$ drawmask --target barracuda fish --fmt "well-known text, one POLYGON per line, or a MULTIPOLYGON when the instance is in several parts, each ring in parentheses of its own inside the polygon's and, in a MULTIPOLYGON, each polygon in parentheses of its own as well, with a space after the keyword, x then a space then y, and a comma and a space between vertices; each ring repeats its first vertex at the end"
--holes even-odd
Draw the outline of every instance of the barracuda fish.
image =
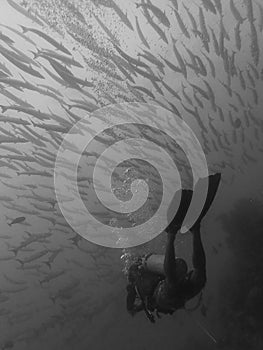
POLYGON ((147 3, 144 2, 140 3, 136 3, 136 8, 142 7, 151 11, 154 15, 163 25, 169 29, 170 27, 170 22, 169 20, 165 14, 165 12, 161 10, 156 6, 151 3, 150 0, 147 0, 147 3))
POLYGON ((45 249, 39 252, 37 252, 33 254, 28 257, 26 257, 22 260, 23 259, 16 259, 16 261, 18 261, 22 266, 23 268, 24 266, 24 264, 33 262, 34 261, 42 257, 48 253, 49 252, 48 249, 45 249))
POLYGON ((220 56, 220 49, 219 44, 217 40, 216 36, 213 29, 210 27, 209 26, 212 35, 214 50, 217 56, 220 56))
POLYGON ((194 98, 197 103, 199 107, 200 108, 204 108, 204 104, 202 102, 198 97, 196 91, 194 90, 193 94, 194 98))
MULTIPOLYGON (((23 187, 22 186, 18 186, 10 184, 7 183, 2 180, 0 180, 6 187, 18 190, 23 190, 23 187)), ((8 177, 11 178, 11 176, 8 177)))
POLYGON ((211 106, 214 112, 218 111, 217 110, 217 107, 215 101, 215 97, 214 93, 212 89, 206 80, 203 79, 203 81, 205 84, 207 88, 208 92, 209 99, 211 103, 211 106))
POLYGON ((201 32, 203 36, 205 42, 206 41, 208 44, 210 41, 210 37, 207 30, 205 19, 203 11, 201 7, 199 7, 199 21, 201 32))
POLYGON ((211 0, 201 0, 201 1, 203 5, 207 12, 208 11, 209 11, 213 13, 213 14, 217 14, 216 9, 214 5, 211 0))
POLYGON ((178 11, 178 0, 169 0, 172 4, 174 8, 178 11))
POLYGON ((192 83, 189 84, 194 88, 192 89, 194 89, 204 98, 207 100, 209 100, 209 97, 206 91, 205 91, 197 85, 192 83))
POLYGON ((176 46, 176 43, 177 41, 171 34, 171 38, 173 43, 173 51, 175 55, 180 67, 182 71, 183 76, 184 74, 185 79, 187 79, 187 71, 185 63, 183 58, 179 52, 176 46))
POLYGON ((194 110, 192 110, 188 108, 182 103, 181 103, 184 109, 189 113, 194 116, 194 117, 199 125, 201 129, 202 130, 206 133, 208 134, 208 131, 203 122, 199 114, 198 109, 195 105, 194 108, 194 110))
POLYGON ((140 39, 143 44, 149 49, 150 49, 150 47, 141 29, 139 23, 138 18, 139 17, 135 16, 136 24, 136 29, 140 39))
POLYGON ((33 205, 31 206, 33 206, 37 209, 41 211, 48 212, 54 212, 54 207, 48 207, 45 205, 38 204, 36 203, 31 203, 33 202, 29 203, 33 205))
POLYGON ((43 263, 47 265, 49 268, 50 269, 51 269, 51 265, 55 260, 59 253, 63 252, 63 248, 59 248, 50 252, 52 253, 49 257, 47 261, 43 261, 43 263))
POLYGON ((21 280, 15 280, 11 278, 4 273, 3 274, 4 278, 9 282, 12 284, 19 285, 23 285, 27 284, 27 281, 21 280))
POLYGON ((238 68, 239 72, 239 78, 241 86, 243 90, 246 90, 246 82, 243 76, 243 74, 241 70, 239 69, 238 68))
POLYGON ((248 89, 250 89, 252 91, 254 103, 257 105, 258 103, 258 97, 257 90, 254 88, 248 87, 248 89))
POLYGON ((38 215, 38 217, 48 221, 52 223, 54 226, 56 223, 56 218, 49 216, 41 214, 42 215, 38 215))
POLYGON ((151 81, 161 81, 161 79, 160 78, 155 76, 152 72, 149 67, 148 66, 148 71, 149 72, 147 72, 143 70, 137 67, 134 67, 134 70, 139 74, 147 79, 149 79, 151 81), (147 73, 150 72, 152 73, 147 73))
POLYGON ((207 76, 207 72, 206 68, 204 64, 199 56, 195 55, 195 60, 197 61, 198 69, 199 73, 203 76, 207 76))
MULTIPOLYGON (((38 139, 38 141, 43 140, 41 141, 49 142, 50 140, 42 135, 37 134, 39 133, 34 132, 34 130, 30 127, 26 125, 26 126, 23 127, 28 131, 28 133, 23 130, 19 129, 24 133, 26 133, 27 137, 31 140, 35 140, 34 137, 38 139)), ((42 147, 42 143, 41 146, 39 147, 42 147)))
POLYGON ((214 0, 215 6, 217 10, 220 14, 222 17, 222 7, 221 0, 214 0))
POLYGON ((9 137, 0 136, 0 144, 3 143, 25 143, 29 142, 29 141, 23 138, 16 137, 12 137, 8 138, 9 137))
POLYGON ((143 92, 153 99, 155 99, 155 97, 150 90, 142 86, 133 85, 132 88, 137 89, 143 92))
POLYGON ((15 59, 22 62, 23 63, 34 66, 39 68, 40 66, 40 64, 29 57, 20 50, 15 47, 12 47, 12 53, 15 59), (15 53, 13 52, 14 50, 15 52, 15 53))
POLYGON ((35 42, 32 40, 28 38, 24 34, 13 28, 9 26, 2 24, 0 24, 0 26, 5 28, 9 30, 14 33, 20 37, 24 40, 31 44, 31 45, 36 46, 35 42))
POLYGON ((210 67, 210 70, 213 77, 214 79, 216 76, 216 72, 214 64, 212 60, 203 52, 201 52, 202 54, 206 59, 210 67))
POLYGON ((40 171, 34 170, 36 171, 26 171, 22 172, 24 171, 17 172, 17 173, 18 176, 22 175, 33 176, 38 176, 49 177, 53 177, 53 175, 46 171, 40 171))
POLYGON ((248 64, 252 70, 254 75, 255 79, 259 80, 260 76, 259 78, 259 73, 255 66, 253 64, 249 63, 248 64))
POLYGON ((168 67, 172 70, 177 73, 182 73, 182 72, 181 68, 180 68, 176 66, 172 63, 160 55, 159 55, 165 62, 168 67))
POLYGON ((236 51, 232 51, 232 54, 229 60, 229 64, 230 74, 232 77, 236 75, 237 75, 237 70, 235 64, 235 57, 236 51))
POLYGON ((20 62, 17 59, 13 58, 13 52, 10 51, 5 49, 4 51, 2 47, 0 47, 0 53, 9 61, 14 65, 25 72, 29 74, 39 78, 44 79, 44 77, 37 71, 32 68, 32 67, 20 62), (7 52, 8 51, 10 52, 7 52))
POLYGON ((112 43, 117 52, 126 60, 131 64, 137 66, 145 68, 148 68, 148 66, 147 64, 132 57, 127 54, 119 47, 113 43, 112 43))
POLYGON ((18 90, 23 91, 23 89, 29 89, 35 91, 37 90, 33 85, 24 81, 23 81, 20 80, 7 77, 9 78, 4 77, 6 78, 0 78, 0 82, 4 84, 7 84, 13 87, 18 90))
MULTIPOLYGON (((197 23, 194 16, 192 14, 189 9, 189 8, 186 7, 184 3, 183 2, 183 7, 184 7, 186 11, 192 26, 192 30, 195 34, 198 30, 198 28, 197 23)), ((178 12, 178 7, 177 10, 178 12)), ((196 37, 196 34, 195 35, 196 37)))
POLYGON ((12 7, 17 11, 34 22, 40 25, 41 26, 43 26, 43 22, 40 21, 37 17, 32 15, 29 11, 25 10, 22 6, 18 5, 15 1, 11 0, 7 0, 8 4, 12 7))
POLYGON ((31 51, 34 56, 34 59, 39 57, 48 58, 53 58, 62 61, 64 64, 77 67, 84 68, 81 64, 74 59, 74 58, 66 56, 50 50, 44 49, 46 50, 41 50, 37 49, 37 52, 35 52, 31 51))
POLYGON ((240 28, 240 24, 242 23, 238 22, 235 26, 234 29, 235 37, 235 41, 237 49, 240 51, 241 47, 241 43, 240 28))
POLYGON ((31 28, 20 25, 20 26, 22 29, 23 33, 31 32, 39 36, 48 42, 53 46, 59 50, 71 56, 71 53, 60 43, 59 43, 51 37, 39 30, 35 28, 31 28))
POLYGON ((0 40, 4 41, 7 45, 11 46, 15 43, 14 42, 12 39, 5 35, 0 31, 0 40))
POLYGON ((62 271, 48 273, 42 280, 39 280, 40 285, 42 286, 43 283, 47 283, 65 274, 66 270, 60 270, 62 271))
POLYGON ((54 168, 54 163, 51 163, 47 161, 42 159, 41 157, 37 156, 36 157, 36 162, 42 166, 45 167, 52 169, 54 168))
POLYGON ((233 104, 229 103, 229 105, 233 110, 234 108, 234 110, 237 114, 239 111, 239 109, 233 104))
POLYGON ((224 44, 224 39, 229 40, 230 40, 230 38, 224 27, 222 17, 220 20, 220 31, 219 46, 221 57, 224 58, 225 49, 224 44))
POLYGON ((9 99, 13 101, 17 104, 23 107, 32 108, 33 108, 33 106, 25 101, 24 101, 11 93, 5 89, 1 86, 0 87, 0 94, 5 96, 9 99))
POLYGON ((223 59, 223 61, 224 69, 227 74, 230 74, 230 66, 229 59, 228 50, 226 49, 224 49, 224 53, 222 57, 223 59))
POLYGON ((0 69, 6 73, 7 74, 11 76, 12 74, 8 68, 6 67, 4 63, 0 62, 0 69))
POLYGON ((230 97, 231 96, 232 98, 232 89, 229 83, 227 84, 223 82, 220 80, 219 79, 220 84, 226 89, 230 97))
POLYGON ((5 158, 11 160, 11 159, 13 160, 17 160, 25 162, 35 162, 35 158, 31 156, 27 155, 13 155, 10 154, 6 155, 2 155, 1 158, 5 158))
POLYGON ((234 17, 238 23, 243 23, 244 19, 240 14, 240 13, 235 5, 233 0, 230 0, 230 9, 234 17))
POLYGON ((163 68, 165 67, 163 63, 154 55, 149 52, 150 51, 143 50, 144 54, 138 53, 139 58, 140 57, 144 57, 143 58, 157 66, 159 70, 160 70, 163 75, 164 73, 164 72, 163 68))
POLYGON ((18 217, 14 219, 12 219, 10 223, 7 224, 11 227, 13 224, 17 224, 21 223, 26 220, 26 218, 22 216, 23 217, 18 217))
MULTIPOLYGON (((98 106, 88 102, 85 103, 87 104, 75 104, 69 105, 69 104, 67 105, 69 109, 74 108, 76 108, 84 110, 90 112, 92 112, 98 109, 99 108, 98 106)), ((68 125, 72 127, 72 123, 71 125, 68 125)))
MULTIPOLYGON (((63 81, 65 80, 58 77, 49 70, 43 66, 43 69, 47 72, 50 77, 62 86, 65 86, 66 88, 71 87, 70 84, 69 84, 65 81, 63 81)), ((77 87, 78 90, 81 88, 77 87)))
POLYGON ((145 8, 144 14, 145 14, 148 21, 148 22, 155 31, 163 41, 167 44, 168 44, 168 42, 165 32, 152 20, 150 15, 149 14, 145 8))
POLYGON ((190 35, 187 28, 182 19, 178 11, 173 8, 172 9, 176 17, 178 24, 180 28, 180 29, 185 37, 189 39, 190 39, 190 35))
POLYGON ((93 13, 92 14, 93 16, 99 24, 103 30, 111 40, 113 42, 117 45, 120 45, 120 43, 118 39, 116 37, 98 17, 93 13))
POLYGON ((185 99, 188 103, 189 104, 193 106, 193 104, 191 98, 185 93, 186 85, 185 87, 181 81, 182 93, 185 99))
POLYGON ((259 31, 262 32, 263 30, 263 6, 258 2, 256 2, 259 10, 259 22, 258 27, 259 25, 259 31))
POLYGON ((50 116, 48 114, 38 111, 35 110, 30 108, 26 108, 21 106, 16 105, 12 105, 6 106, 0 105, 1 108, 3 113, 7 111, 8 110, 14 110, 18 112, 20 112, 31 115, 37 118, 37 119, 46 120, 50 120, 50 116))
POLYGON ((31 124, 27 121, 22 119, 10 117, 4 115, 0 115, 0 122, 2 122, 14 124, 28 125, 31 124))
POLYGON ((251 41, 250 45, 251 55, 253 59, 255 65, 257 66, 259 62, 259 59, 260 51, 258 42, 257 31, 253 23, 252 22, 250 26, 251 34, 251 41))
MULTIPOLYGON (((68 300, 72 298, 75 292, 76 288, 80 285, 80 281, 78 280, 74 280, 76 281, 73 281, 64 287, 58 290, 55 294, 50 296, 50 300, 51 299, 53 303, 55 303, 57 299, 66 300, 68 300)), ((85 266, 84 268, 86 268, 85 266)))
POLYGON ((127 12, 125 15, 124 13, 117 4, 113 1, 111 1, 111 7, 119 17, 124 24, 131 30, 134 31, 133 27, 129 19, 128 20, 127 12))
POLYGON ((32 121, 31 121, 34 127, 37 127, 43 129, 47 131, 55 131, 63 133, 65 133, 69 132, 69 128, 64 127, 59 125, 53 124, 42 124, 36 123, 32 121))
POLYGON ((248 69, 246 69, 247 76, 249 81, 254 88, 256 87, 256 83, 255 83, 254 79, 250 73, 250 70, 248 69))
POLYGON ((179 94, 177 94, 179 93, 173 90, 175 89, 172 89, 169 85, 164 82, 164 80, 162 80, 162 84, 166 89, 171 94, 180 101, 181 101, 181 98, 179 94))
POLYGON ((252 25, 255 20, 253 12, 253 7, 252 0, 243 0, 244 5, 245 4, 247 11, 247 16, 248 20, 252 25))
POLYGON ((87 87, 92 87, 95 85, 85 79, 85 80, 78 78, 73 75, 71 71, 70 71, 64 66, 47 56, 48 57, 45 57, 49 62, 53 68, 60 76, 63 79, 71 86, 76 87, 74 88, 80 89, 80 87, 76 84, 80 84, 87 87))
POLYGON ((242 98, 238 92, 234 91, 233 91, 235 95, 236 95, 239 102, 242 107, 245 107, 245 104, 242 98))
POLYGON ((157 92, 163 96, 164 96, 164 94, 162 90, 159 86, 155 81, 151 81, 151 82, 153 86, 156 90, 157 92))

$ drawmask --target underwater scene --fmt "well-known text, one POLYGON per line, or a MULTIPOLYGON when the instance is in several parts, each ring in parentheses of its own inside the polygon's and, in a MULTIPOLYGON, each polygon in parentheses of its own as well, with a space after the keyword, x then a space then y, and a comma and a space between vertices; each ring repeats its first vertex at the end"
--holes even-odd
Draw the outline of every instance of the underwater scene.
POLYGON ((263 282, 263 136, 263 0, 0 0, 0 314, 0 350, 102 350, 106 349, 143 350, 225 350, 263 350, 263 312, 262 308, 263 282), (150 282, 155 286, 149 293, 141 286, 150 282), (182 285, 186 286, 179 301, 179 291, 182 285))

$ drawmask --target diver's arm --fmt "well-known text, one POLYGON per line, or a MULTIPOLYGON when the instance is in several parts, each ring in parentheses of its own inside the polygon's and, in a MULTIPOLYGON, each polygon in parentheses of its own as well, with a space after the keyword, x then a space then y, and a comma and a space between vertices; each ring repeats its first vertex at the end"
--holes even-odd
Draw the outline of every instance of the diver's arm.
POLYGON ((138 300, 137 295, 136 288, 134 284, 130 283, 126 288, 126 289, 128 293, 126 300, 126 303, 127 311, 132 315, 136 314, 135 313, 140 311, 144 309, 143 302, 140 300, 138 300))
POLYGON ((172 227, 174 228, 167 230, 167 239, 165 256, 164 263, 164 270, 167 281, 171 284, 175 284, 175 258, 174 243, 176 235, 180 228, 176 227, 172 227))

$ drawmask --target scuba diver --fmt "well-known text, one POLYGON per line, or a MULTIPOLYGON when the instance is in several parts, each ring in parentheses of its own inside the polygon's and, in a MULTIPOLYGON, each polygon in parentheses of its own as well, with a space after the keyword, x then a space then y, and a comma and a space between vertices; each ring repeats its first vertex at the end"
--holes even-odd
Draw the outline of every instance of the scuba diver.
POLYGON ((155 310, 157 318, 160 318, 159 313, 168 314, 173 314, 176 310, 185 308, 185 303, 200 293, 206 284, 206 258, 201 238, 200 228, 201 222, 209 209, 216 195, 222 174, 217 173, 208 177, 208 191, 204 206, 198 218, 189 230, 191 232, 193 241, 193 253, 192 258, 193 270, 189 271, 185 260, 175 256, 174 243, 177 234, 180 230, 189 207, 193 193, 193 190, 182 190, 182 195, 178 211, 172 221, 165 230, 167 234, 167 239, 165 255, 148 254, 137 258, 135 262, 129 267, 126 305, 129 313, 133 316, 140 311, 144 311, 148 319, 154 323, 155 319, 153 313, 155 310))

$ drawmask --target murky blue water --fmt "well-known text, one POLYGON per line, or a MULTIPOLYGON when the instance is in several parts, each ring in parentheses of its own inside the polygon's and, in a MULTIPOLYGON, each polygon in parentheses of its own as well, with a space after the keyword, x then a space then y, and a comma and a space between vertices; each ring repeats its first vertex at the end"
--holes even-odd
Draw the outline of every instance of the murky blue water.
MULTIPOLYGON (((263 87, 262 45, 263 25, 263 0, 253 1, 160 1, 145 2, 113 0, 65 1, 38 0, 24 1, 5 0, 1 3, 0 26, 0 149, 1 228, 0 263, 0 343, 3 349, 98 349, 190 349, 261 349, 263 341, 260 330, 263 318, 257 313, 263 289, 260 256, 262 217, 262 133, 263 129, 261 92, 263 87), (70 227, 56 201, 53 176, 56 155, 65 134, 80 118, 87 117, 86 132, 94 134, 100 121, 92 116, 92 112, 109 105, 123 102, 154 103, 182 117, 191 128, 202 146, 210 173, 222 172, 222 182, 216 200, 203 223, 202 233, 207 259, 207 283, 200 308, 194 312, 178 311, 172 316, 164 316, 152 326, 143 313, 131 318, 125 308, 126 284, 122 254, 164 253, 166 236, 162 234, 145 244, 125 250, 101 246, 84 239, 70 227), (24 217, 20 223, 9 224, 17 217, 24 217)), ((90 185, 95 162, 109 140, 117 140, 128 131, 116 130, 110 134, 104 134, 85 151, 90 152, 81 158, 79 175, 81 196, 103 224, 111 227, 121 245, 124 241, 122 234, 126 229, 149 219, 155 212, 161 197, 161 183, 154 169, 135 160, 121 164, 113 177, 113 193, 126 205, 136 192, 132 192, 131 185, 138 178, 152 184, 147 203, 136 211, 120 216, 101 210, 98 199, 90 185)), ((174 154, 183 187, 190 188, 193 182, 191 170, 185 156, 171 143, 150 132, 147 136, 174 154)), ((177 237, 175 252, 191 265, 192 244, 190 233, 177 237)), ((165 169, 169 169, 165 160, 149 146, 150 157, 165 169)), ((61 195, 64 201, 71 200, 75 195, 71 184, 61 195)), ((64 165, 63 177, 71 179, 71 162, 64 165)), ((73 152, 80 138, 76 134, 67 146, 73 152)), ((168 171, 172 191, 179 178, 168 171)), ((160 130, 165 122, 161 114, 155 121, 160 130)), ((140 158, 145 150, 135 153, 131 151, 131 158, 140 158)), ((72 218, 77 209, 72 205, 68 214, 72 218)), ((192 308, 197 302, 196 297, 187 307, 192 308)), ((105 168, 110 167, 110 160, 105 158, 105 168)), ((171 133, 179 132, 171 125, 171 133)), ((139 187, 142 195, 145 187, 139 187)))

